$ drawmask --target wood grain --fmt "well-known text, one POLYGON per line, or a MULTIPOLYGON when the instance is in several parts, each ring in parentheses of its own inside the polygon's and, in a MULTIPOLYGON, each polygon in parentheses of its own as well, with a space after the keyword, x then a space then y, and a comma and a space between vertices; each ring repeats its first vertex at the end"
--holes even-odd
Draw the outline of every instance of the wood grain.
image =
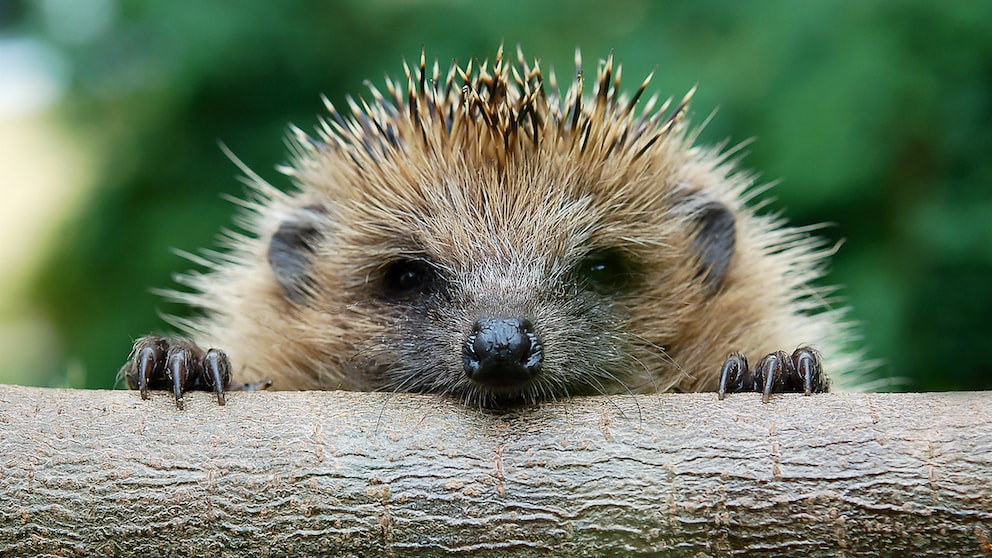
POLYGON ((576 399, 498 413, 472 409, 438 396, 337 392, 233 393, 223 408, 206 394, 191 394, 180 412, 163 392, 144 402, 134 392, 64 390, 0 386, 0 556, 435 556, 439 555, 546 556, 662 555, 667 556, 992 556, 992 393, 783 395, 762 406, 759 395, 736 395, 720 403, 712 393, 576 399))

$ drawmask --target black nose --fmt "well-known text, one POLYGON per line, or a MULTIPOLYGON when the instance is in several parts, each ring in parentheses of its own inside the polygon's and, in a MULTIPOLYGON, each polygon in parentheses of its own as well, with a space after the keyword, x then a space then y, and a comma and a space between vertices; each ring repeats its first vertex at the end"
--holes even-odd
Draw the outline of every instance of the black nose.
POLYGON ((466 375, 474 381, 498 390, 506 390, 526 384, 538 374, 543 358, 543 349, 530 321, 522 318, 496 318, 477 321, 464 344, 464 364, 466 375))

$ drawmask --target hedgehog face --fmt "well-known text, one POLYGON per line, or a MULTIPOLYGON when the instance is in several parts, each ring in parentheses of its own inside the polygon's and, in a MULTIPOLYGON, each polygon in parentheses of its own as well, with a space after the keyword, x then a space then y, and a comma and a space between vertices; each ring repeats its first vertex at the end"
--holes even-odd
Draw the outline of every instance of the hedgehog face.
MULTIPOLYGON (((615 337, 624 329, 623 299, 634 280, 633 266, 614 252, 585 253, 581 246, 563 246, 557 251, 534 251, 536 240, 519 231, 491 228, 463 236, 490 239, 488 245, 477 241, 461 255, 459 250, 425 249, 416 257, 406 256, 391 260, 368 282, 367 296, 377 300, 373 314, 384 317, 382 333, 372 350, 386 390, 447 392, 481 404, 560 397, 581 393, 604 392, 618 380, 611 375, 626 364, 615 337)), ((438 238, 436 232, 428 235, 430 245, 438 238)))
POLYGON ((448 393, 483 406, 618 391, 657 391, 655 369, 679 369, 665 350, 677 332, 659 328, 631 327, 632 322, 658 321, 656 316, 641 315, 637 302, 653 298, 652 313, 669 306, 665 322, 673 325, 686 292, 665 292, 667 284, 685 284, 675 277, 693 276, 699 293, 713 292, 723 280, 734 249, 734 216, 716 201, 700 202, 701 195, 657 196, 652 207, 640 207, 616 194, 621 185, 587 188, 563 186, 568 180, 587 184, 591 179, 552 164, 535 173, 520 168, 484 183, 438 178, 433 188, 407 188, 431 195, 368 199, 379 187, 362 182, 327 208, 305 207, 283 222, 269 241, 269 263, 285 297, 298 306, 352 316, 355 329, 346 333, 355 359, 339 365, 362 374, 370 384, 384 390, 448 393), (541 196, 534 196, 535 184, 544 184, 541 196), (664 225, 682 219, 680 227, 664 225))
MULTIPOLYGON (((498 249, 466 259, 454 259, 452 252, 408 251, 383 261, 354 294, 356 312, 364 312, 360 321, 377 324, 375 333, 362 340, 368 373, 376 376, 380 387, 387 390, 449 393, 481 405, 562 397, 578 394, 615 391, 618 384, 646 382, 647 378, 630 379, 631 360, 626 347, 631 345, 625 326, 628 313, 626 305, 640 279, 634 262, 618 250, 588 251, 582 247, 535 257, 531 250, 519 250, 509 240, 498 249), (624 369, 624 378, 613 376, 624 369)), ((483 235, 498 238, 497 231, 489 230, 483 235)))
POLYGON ((306 354, 349 359, 318 364, 342 370, 328 377, 363 377, 359 385, 387 390, 448 393, 481 405, 623 391, 663 391, 678 383, 684 375, 669 354, 691 305, 717 293, 728 274, 735 249, 735 216, 723 200, 713 197, 705 181, 722 180, 721 158, 689 148, 680 127, 688 96, 679 105, 635 114, 634 107, 648 81, 629 99, 619 92, 611 58, 601 63, 593 98, 583 99, 581 75, 564 94, 519 56, 519 66, 505 65, 500 51, 492 70, 453 67, 446 81, 429 77, 423 58, 418 72, 407 71, 407 95, 398 84, 387 80, 388 96, 373 89, 373 105, 352 103, 352 117, 342 117, 333 108, 317 139, 298 131, 294 164, 283 170, 301 186, 296 206, 268 238, 267 258, 276 287, 313 332, 326 322, 334 348, 317 334, 306 354), (657 385, 660 370, 667 370, 666 385, 657 385))

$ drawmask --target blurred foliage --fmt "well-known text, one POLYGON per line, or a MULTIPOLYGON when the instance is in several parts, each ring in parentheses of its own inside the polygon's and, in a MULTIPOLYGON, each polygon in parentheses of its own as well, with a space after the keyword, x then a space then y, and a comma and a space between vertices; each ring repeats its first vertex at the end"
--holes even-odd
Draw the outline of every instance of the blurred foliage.
MULTIPOLYGON (((442 61, 492 55, 500 42, 521 46, 568 76, 575 46, 581 46, 588 66, 615 48, 630 88, 656 67, 652 90, 677 96, 699 83, 692 117, 700 124, 719 108, 703 131, 701 141, 735 143, 755 136, 744 163, 768 180, 782 179, 770 208, 783 211, 796 224, 831 222, 824 235, 846 240, 833 264, 830 282, 843 284, 872 356, 882 359, 881 375, 906 378, 905 389, 992 389, 992 365, 981 349, 992 337, 992 61, 992 2, 897 0, 858 1, 656 2, 645 0, 542 2, 395 1, 157 2, 104 0, 93 4, 110 13, 104 31, 86 40, 66 37, 63 19, 90 3, 57 1, 10 3, 2 12, 17 15, 7 27, 45 38, 57 47, 71 67, 71 90, 59 112, 80 140, 96 146, 101 156, 98 181, 89 202, 63 231, 32 294, 62 336, 62 362, 83 363, 86 387, 110 386, 133 338, 166 327, 156 312, 182 312, 150 294, 149 287, 170 287, 170 275, 191 265, 169 250, 211 246, 219 228, 231 225, 232 205, 219 194, 241 195, 236 169, 217 148, 221 141, 274 184, 287 184, 272 168, 284 159, 283 137, 290 122, 309 129, 321 111, 320 93, 340 105, 347 94, 362 95, 366 78, 381 84, 383 74, 399 75, 403 58, 416 59, 422 47, 442 61)), ((43 370, 56 377, 65 370, 43 370)))

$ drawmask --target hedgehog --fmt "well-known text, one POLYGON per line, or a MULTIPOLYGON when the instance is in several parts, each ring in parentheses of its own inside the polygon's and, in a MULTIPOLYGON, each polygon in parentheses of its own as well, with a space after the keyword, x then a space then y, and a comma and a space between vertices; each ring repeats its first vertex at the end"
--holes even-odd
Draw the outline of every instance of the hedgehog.
POLYGON ((554 71, 542 72, 538 58, 504 56, 502 45, 492 61, 453 62, 443 79, 438 62, 403 63, 404 79, 385 78, 384 90, 368 82, 369 98, 348 98, 345 114, 323 97, 327 112, 311 134, 291 126, 289 163, 278 168, 293 184, 286 192, 270 185, 228 152, 250 186, 237 231, 225 231, 222 250, 189 255, 201 269, 176 279, 184 287, 165 294, 197 310, 193 317, 171 319, 178 336, 151 335, 138 339, 119 374, 146 399, 153 389, 171 390, 180 409, 187 390, 210 390, 223 405, 225 391, 273 388, 439 393, 485 408, 591 395, 710 391, 732 393, 817 392, 860 387, 846 306, 831 298, 837 289, 818 285, 834 247, 814 235, 815 227, 791 227, 753 202, 766 188, 739 166, 739 149, 696 145, 699 128, 689 126, 687 114, 694 88, 678 102, 645 96, 653 71, 631 94, 621 89, 622 65, 611 55, 598 62, 595 82, 587 86, 578 49, 574 78, 565 90, 559 87, 554 71))

